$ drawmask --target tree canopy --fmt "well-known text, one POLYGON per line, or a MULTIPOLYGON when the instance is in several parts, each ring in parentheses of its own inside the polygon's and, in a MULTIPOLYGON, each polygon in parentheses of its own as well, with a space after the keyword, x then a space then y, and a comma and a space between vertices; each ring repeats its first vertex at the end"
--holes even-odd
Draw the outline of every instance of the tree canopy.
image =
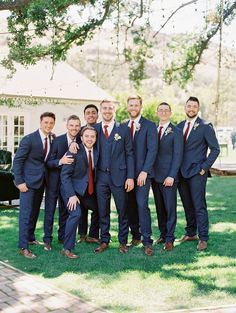
MULTIPOLYGON (((132 42, 125 40, 124 47, 121 52, 117 50, 117 54, 122 53, 130 69, 129 77, 137 89, 146 75, 145 71, 146 59, 153 57, 150 52, 153 41, 157 39, 159 33, 178 11, 184 7, 198 2, 198 0, 188 1, 176 8, 163 24, 160 29, 154 33, 150 24, 151 6, 154 0, 84 0, 80 1, 74 0, 1 0, 0 5, 0 10, 10 10, 11 14, 8 18, 8 38, 9 54, 0 62, 7 68, 14 71, 14 62, 18 62, 24 65, 30 65, 45 57, 50 57, 53 62, 66 59, 67 54, 72 45, 82 46, 87 40, 91 39, 96 30, 102 27, 106 21, 113 25, 119 41, 119 34, 122 30, 127 40, 128 33, 132 35, 132 42), (71 18, 72 11, 76 12, 77 20, 71 18)), ((192 78, 195 67, 200 63, 203 52, 207 48, 210 41, 219 31, 221 23, 229 25, 236 15, 236 1, 226 1, 224 6, 220 5, 223 0, 219 0, 214 12, 208 18, 208 25, 201 32, 193 36, 185 42, 181 41, 174 46, 170 47, 179 56, 165 69, 164 78, 169 84, 176 80, 182 87, 192 78)))

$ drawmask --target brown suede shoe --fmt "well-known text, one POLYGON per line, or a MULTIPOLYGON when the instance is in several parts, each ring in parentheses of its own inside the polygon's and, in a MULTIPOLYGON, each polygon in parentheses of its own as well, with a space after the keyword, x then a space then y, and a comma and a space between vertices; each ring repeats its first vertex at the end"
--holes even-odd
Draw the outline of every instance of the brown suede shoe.
POLYGON ((41 243, 37 240, 32 240, 34 241, 29 241, 28 244, 31 245, 41 245, 41 243))
POLYGON ((88 236, 85 241, 88 243, 93 243, 100 244, 100 240, 96 238, 92 237, 90 237, 88 236))
POLYGON ((193 241, 198 240, 198 236, 196 235, 194 236, 190 236, 186 235, 184 236, 179 240, 180 242, 193 241))
POLYGON ((49 243, 44 243, 44 250, 47 251, 51 251, 52 249, 51 244, 49 243))
POLYGON ((164 239, 161 237, 160 237, 153 243, 158 244, 165 243, 165 239, 164 239))
POLYGON ((20 249, 19 253, 26 258, 33 259, 37 258, 36 257, 36 255, 32 253, 33 252, 27 249, 20 249))
POLYGON ((128 248, 126 244, 120 244, 119 248, 119 252, 123 254, 127 253, 128 252, 128 248))
POLYGON ((153 247, 149 245, 150 246, 144 246, 144 253, 148 256, 152 256, 153 254, 153 247))
POLYGON ((87 236, 88 235, 83 235, 81 237, 80 235, 80 239, 76 242, 78 243, 81 243, 86 242, 87 236))
POLYGON ((172 242, 168 242, 167 244, 166 242, 163 249, 166 251, 172 251, 174 247, 173 243, 172 242))
POLYGON ((65 249, 63 249, 60 251, 60 255, 61 254, 68 258, 72 259, 76 259, 80 258, 80 257, 69 250, 65 249))
POLYGON ((143 242, 142 241, 137 239, 133 239, 128 245, 128 247, 134 247, 139 245, 143 242))
POLYGON ((197 250, 199 251, 203 251, 207 249, 208 243, 207 245, 207 241, 204 241, 200 240, 197 246, 197 250))
POLYGON ((58 239, 58 244, 63 244, 65 242, 62 240, 58 239))
POLYGON ((105 251, 109 246, 108 244, 103 242, 104 243, 101 243, 99 247, 94 250, 95 253, 101 253, 105 251))

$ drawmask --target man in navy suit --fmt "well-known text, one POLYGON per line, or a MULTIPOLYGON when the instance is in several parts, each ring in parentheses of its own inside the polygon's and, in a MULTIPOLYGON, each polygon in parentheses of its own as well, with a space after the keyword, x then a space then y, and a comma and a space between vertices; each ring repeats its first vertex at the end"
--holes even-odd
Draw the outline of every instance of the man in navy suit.
POLYGON ((197 240, 197 230, 198 232, 199 242, 197 248, 200 251, 207 249, 207 245, 209 228, 208 215, 206 201, 206 186, 207 178, 210 174, 209 170, 219 154, 220 150, 218 142, 212 124, 201 119, 198 115, 200 108, 199 100, 195 97, 191 97, 186 101, 185 110, 187 116, 186 120, 181 122, 178 126, 184 134, 184 151, 182 164, 180 168, 180 179, 178 188, 184 208, 187 224, 185 229, 186 231, 185 235, 182 239, 182 241, 188 241, 197 240), (208 149, 210 150, 208 155, 208 149))
POLYGON ((61 254, 71 259, 80 258, 70 250, 73 250, 75 245, 76 232, 81 214, 81 208, 97 208, 97 204, 96 202, 94 182, 96 178, 96 169, 98 158, 98 154, 96 149, 94 146, 97 134, 95 129, 87 125, 81 132, 81 138, 82 144, 79 145, 79 149, 77 153, 73 155, 74 159, 74 163, 63 165, 61 173, 61 180, 67 201, 67 205, 69 216, 67 220, 63 248, 61 254))
POLYGON ((59 218, 58 241, 59 243, 63 243, 64 239, 66 221, 68 216, 68 211, 66 206, 62 197, 63 193, 61 189, 60 173, 61 171, 62 165, 67 164, 73 163, 73 159, 70 155, 66 155, 69 146, 75 139, 80 130, 81 125, 79 117, 75 115, 68 116, 66 127, 68 132, 54 139, 47 162, 48 172, 48 185, 46 190, 45 201, 44 229, 44 249, 50 252, 51 247, 54 217, 57 201, 58 199, 59 209, 59 218))
POLYGON ((47 178, 47 170, 45 164, 48 154, 50 150, 51 142, 50 134, 55 124, 55 114, 50 112, 45 112, 40 117, 40 128, 36 131, 24 137, 21 141, 18 149, 17 149, 13 163, 13 168, 15 179, 15 183, 20 191, 20 203, 19 226, 19 242, 20 254, 27 258, 33 259, 37 256, 28 249, 28 244, 38 244, 38 242, 35 238, 35 230, 47 178))
POLYGON ((164 101, 157 106, 157 115, 160 121, 158 128, 157 126, 158 134, 158 151, 154 166, 154 177, 152 180, 152 187, 154 196, 157 215, 159 231, 160 231, 160 236, 156 243, 164 243, 164 251, 171 251, 173 248, 173 243, 175 239, 174 232, 175 232, 177 216, 177 192, 178 172, 182 161, 183 153, 183 136, 181 131, 170 122, 171 112, 171 108, 169 104, 164 101))
POLYGON ((127 101, 127 109, 131 120, 125 125, 128 125, 133 141, 135 173, 135 188, 128 195, 128 203, 129 225, 131 230, 132 238, 131 246, 139 245, 142 234, 142 242, 144 246, 144 253, 149 256, 153 255, 153 250, 152 246, 153 240, 151 239, 152 231, 150 210, 148 206, 148 200, 151 181, 151 177, 153 176, 153 167, 157 152, 157 134, 156 127, 154 123, 141 116, 142 100, 140 96, 130 96, 127 101))
MULTIPOLYGON (((78 232, 80 236, 79 243, 83 242, 94 243, 99 243, 99 222, 98 209, 93 209, 91 215, 91 221, 89 231, 89 235, 87 235, 88 227, 88 209, 91 209, 89 208, 82 208, 81 217, 79 225, 79 230, 78 232)), ((93 104, 89 104, 85 106, 84 111, 84 120, 85 118, 87 124, 86 125, 81 127, 81 132, 84 127, 89 126, 93 127, 93 125, 97 123, 98 115, 98 108, 93 104)))
POLYGON ((119 228, 118 232, 119 246, 120 253, 126 253, 128 250, 127 246, 128 232, 127 199, 127 193, 134 188, 134 164, 132 142, 129 130, 125 124, 119 124, 114 120, 115 104, 111 101, 107 100, 103 100, 100 107, 100 111, 102 116, 102 121, 94 126, 98 133, 97 145, 99 153, 99 155, 96 188, 99 213, 99 217, 101 232, 101 245, 94 251, 99 254, 108 248, 111 236, 109 232, 110 226, 110 207, 111 195, 112 193, 118 214, 119 228))

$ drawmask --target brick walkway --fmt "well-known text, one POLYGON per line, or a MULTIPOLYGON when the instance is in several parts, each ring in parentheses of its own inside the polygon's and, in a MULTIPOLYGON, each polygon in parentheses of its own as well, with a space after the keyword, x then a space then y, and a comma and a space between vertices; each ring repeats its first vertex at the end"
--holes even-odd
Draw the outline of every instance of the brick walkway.
POLYGON ((102 313, 109 312, 95 307, 89 303, 83 301, 78 297, 69 294, 52 286, 43 283, 35 278, 16 269, 0 261, 0 312, 5 313, 19 313, 34 312, 45 313, 43 312, 58 313, 74 312, 79 313, 102 313))

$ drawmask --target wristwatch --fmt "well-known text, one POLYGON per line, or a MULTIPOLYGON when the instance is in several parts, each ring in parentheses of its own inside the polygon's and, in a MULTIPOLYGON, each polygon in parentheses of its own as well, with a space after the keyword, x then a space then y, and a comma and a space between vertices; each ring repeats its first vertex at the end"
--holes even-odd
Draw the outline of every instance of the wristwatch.
POLYGON ((204 169, 200 169, 202 170, 198 173, 202 176, 205 174, 205 170, 204 169))

